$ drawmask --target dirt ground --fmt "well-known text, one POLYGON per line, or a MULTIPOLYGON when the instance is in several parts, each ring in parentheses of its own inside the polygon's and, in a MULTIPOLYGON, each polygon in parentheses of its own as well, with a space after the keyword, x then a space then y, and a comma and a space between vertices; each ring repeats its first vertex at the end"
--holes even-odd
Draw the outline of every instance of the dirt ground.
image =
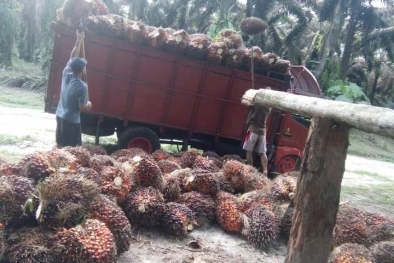
MULTIPOLYGON (((150 231, 146 230, 136 229, 133 244, 128 252, 122 255, 119 260, 120 263, 156 263, 160 262, 177 263, 241 262, 255 263, 260 262, 272 263, 283 262, 286 252, 286 245, 285 241, 280 241, 269 251, 256 250, 240 237, 227 234, 216 226, 211 226, 197 229, 184 239, 175 239, 154 230, 150 231), (197 240, 202 247, 196 250, 187 245, 193 240, 197 240)), ((12 161, 17 161, 23 156, 38 150, 51 150, 55 144, 55 133, 56 123, 54 115, 44 113, 42 110, 23 109, 0 106, 0 157, 12 161)), ((382 204, 372 202, 368 203, 364 200, 372 198, 364 191, 355 191, 360 187, 369 186, 394 185, 394 179, 392 175, 394 164, 348 155, 346 163, 346 170, 343 182, 343 188, 342 201, 348 202, 368 211, 379 212, 394 218, 394 203, 386 202, 382 204)))

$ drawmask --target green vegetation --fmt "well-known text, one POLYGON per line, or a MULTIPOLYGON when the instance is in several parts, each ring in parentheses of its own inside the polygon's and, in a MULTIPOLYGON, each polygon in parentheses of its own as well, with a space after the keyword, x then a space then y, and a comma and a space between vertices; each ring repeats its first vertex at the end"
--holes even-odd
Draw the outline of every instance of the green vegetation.
POLYGON ((0 134, 0 145, 14 145, 23 142, 33 142, 37 141, 36 138, 33 137, 29 135, 23 136, 15 136, 0 134))
POLYGON ((0 106, 13 107, 35 109, 44 110, 44 97, 43 93, 29 91, 19 88, 6 88, 0 86, 0 106))
POLYGON ((15 153, 15 151, 7 150, 0 150, 0 154, 1 158, 7 162, 13 163, 17 163, 19 161, 23 158, 23 155, 21 154, 15 153))
POLYGON ((389 184, 388 182, 384 184, 376 184, 361 186, 342 186, 341 191, 341 199, 344 201, 350 200, 363 205, 363 206, 374 205, 374 206, 378 205, 389 207, 391 206, 391 210, 394 205, 394 195, 392 194, 394 191, 394 183, 389 184))
POLYGON ((348 149, 348 153, 354 155, 362 156, 378 160, 394 162, 394 140, 377 135, 373 134, 369 134, 358 130, 352 129, 350 133, 349 139, 350 141, 350 145, 348 149))

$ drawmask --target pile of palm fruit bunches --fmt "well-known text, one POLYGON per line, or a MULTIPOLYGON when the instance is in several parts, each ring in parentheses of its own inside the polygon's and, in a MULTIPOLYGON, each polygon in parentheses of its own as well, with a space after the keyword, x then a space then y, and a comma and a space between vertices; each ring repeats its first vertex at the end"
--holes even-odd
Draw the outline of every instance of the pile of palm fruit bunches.
MULTIPOLYGON (((2 226, 0 234, 0 262, 49 262, 96 262, 100 263, 117 262, 117 257, 132 246, 133 229, 143 228, 166 233, 170 236, 183 236, 207 224, 217 224, 223 231, 238 235, 257 248, 266 248, 289 238, 294 210, 293 203, 297 177, 295 172, 269 179, 244 162, 239 156, 231 155, 219 157, 216 153, 191 151, 173 154, 161 150, 148 154, 140 149, 120 149, 110 155, 100 146, 87 145, 81 147, 57 149, 47 152, 37 152, 26 156, 18 163, 0 163, 0 222, 2 226)), ((378 214, 367 213, 343 204, 339 209, 332 247, 333 251, 329 263, 394 262, 394 221, 378 214)))
MULTIPOLYGON (((175 54, 205 61, 215 64, 220 64, 232 68, 246 71, 250 71, 252 51, 254 59, 255 72, 262 74, 271 71, 286 75, 290 67, 290 62, 279 58, 275 53, 263 53, 259 47, 247 48, 244 45, 242 35, 236 31, 229 29, 224 30, 214 39, 209 38, 206 34, 189 34, 184 30, 176 30, 169 28, 165 28, 149 26, 141 22, 129 20, 121 16, 109 13, 104 4, 99 0, 95 0, 99 5, 84 22, 84 26, 86 31, 111 37, 122 39, 134 44, 142 45, 166 51, 175 54)), ((76 11, 71 8, 66 8, 74 3, 84 3, 68 0, 63 8, 58 11, 57 20, 63 24, 73 25, 73 17, 76 11), (64 9, 72 9, 65 13, 64 9)), ((272 73, 272 77, 277 76, 272 73)))

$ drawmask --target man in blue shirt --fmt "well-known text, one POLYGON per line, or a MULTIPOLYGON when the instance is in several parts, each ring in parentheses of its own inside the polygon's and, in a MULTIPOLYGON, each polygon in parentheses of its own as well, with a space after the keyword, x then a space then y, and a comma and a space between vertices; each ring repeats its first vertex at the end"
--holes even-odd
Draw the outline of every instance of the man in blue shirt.
POLYGON ((56 137, 57 146, 60 148, 69 146, 74 147, 82 144, 81 137, 80 110, 90 110, 92 106, 91 102, 88 99, 88 89, 86 83, 81 80, 81 78, 85 72, 87 63, 86 59, 78 57, 80 53, 81 44, 84 39, 84 33, 77 33, 77 41, 71 53, 70 61, 67 64, 63 72, 62 79, 60 98, 56 113, 57 122, 56 137))

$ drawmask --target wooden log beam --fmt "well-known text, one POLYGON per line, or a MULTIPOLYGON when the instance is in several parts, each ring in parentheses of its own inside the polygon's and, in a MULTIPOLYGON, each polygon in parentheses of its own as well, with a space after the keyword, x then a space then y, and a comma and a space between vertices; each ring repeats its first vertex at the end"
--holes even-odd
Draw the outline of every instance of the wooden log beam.
POLYGON ((335 101, 298 95, 283 92, 261 89, 259 90, 250 90, 245 95, 250 98, 254 97, 254 103, 259 103, 271 108, 274 108, 299 114, 304 116, 308 116, 312 117, 317 116, 322 116, 330 118, 339 123, 371 133, 375 133, 384 136, 394 138, 394 110, 366 105, 335 101))
POLYGON ((326 263, 329 257, 332 241, 333 231, 336 221, 336 217, 339 205, 341 184, 345 168, 345 162, 347 153, 349 130, 347 126, 336 124, 333 120, 323 117, 313 117, 307 140, 301 165, 301 174, 298 178, 292 229, 291 229, 287 255, 285 263, 326 263))

